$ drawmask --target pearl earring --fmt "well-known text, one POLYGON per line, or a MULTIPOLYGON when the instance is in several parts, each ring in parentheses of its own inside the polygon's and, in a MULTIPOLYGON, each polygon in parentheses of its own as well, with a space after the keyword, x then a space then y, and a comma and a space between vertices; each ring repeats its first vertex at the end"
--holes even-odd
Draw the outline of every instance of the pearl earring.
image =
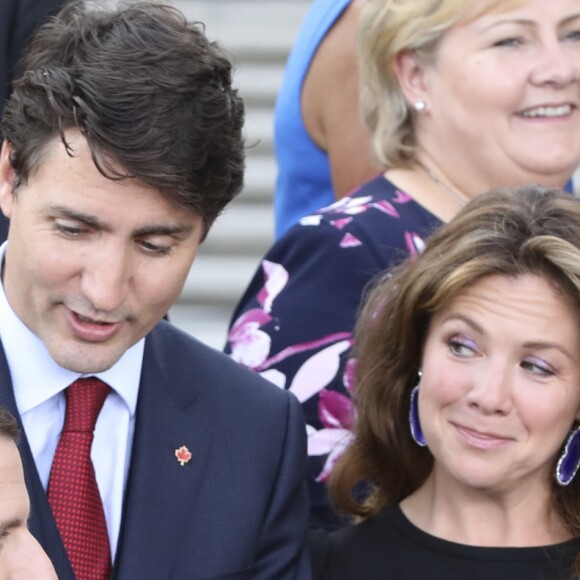
POLYGON ((417 112, 422 112, 426 110, 427 106, 426 102, 422 99, 418 99, 414 104, 414 107, 417 112))

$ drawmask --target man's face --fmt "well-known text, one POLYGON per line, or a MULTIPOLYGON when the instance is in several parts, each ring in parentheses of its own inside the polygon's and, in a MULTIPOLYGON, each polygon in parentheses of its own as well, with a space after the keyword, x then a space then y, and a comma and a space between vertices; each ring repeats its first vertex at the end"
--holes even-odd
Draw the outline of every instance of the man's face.
POLYGON ((22 464, 18 450, 14 442, 4 437, 0 437, 0 580, 14 579, 19 578, 33 580, 56 580, 57 577, 50 561, 36 540, 28 530, 27 524, 30 508, 29 498, 25 484, 22 464))
POLYGON ((10 220, 9 241, 3 273, 3 282, 10 305, 25 325, 42 340, 53 358, 60 366, 84 374, 101 372, 113 366, 124 352, 148 333, 178 298, 202 238, 203 222, 200 216, 171 205, 159 191, 132 179, 117 182, 106 178, 94 166, 86 140, 77 131, 71 131, 66 136, 75 153, 74 158, 68 155, 60 140, 55 139, 47 145, 37 171, 14 192, 12 186, 14 176, 8 160, 9 148, 5 143, 0 158, 0 208, 10 220))

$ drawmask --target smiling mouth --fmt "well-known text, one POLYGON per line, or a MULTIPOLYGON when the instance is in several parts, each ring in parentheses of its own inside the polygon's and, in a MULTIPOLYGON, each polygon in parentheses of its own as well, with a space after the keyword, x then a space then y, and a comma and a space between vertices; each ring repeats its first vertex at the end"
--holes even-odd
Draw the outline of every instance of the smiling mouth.
POLYGON ((527 118, 549 118, 564 117, 570 115, 573 109, 572 105, 566 104, 567 105, 553 106, 541 106, 525 110, 518 113, 518 115, 527 118))
POLYGON ((454 426, 457 431, 464 442, 466 442, 469 446, 484 450, 494 449, 502 446, 510 442, 512 439, 495 434, 481 432, 456 424, 454 426))

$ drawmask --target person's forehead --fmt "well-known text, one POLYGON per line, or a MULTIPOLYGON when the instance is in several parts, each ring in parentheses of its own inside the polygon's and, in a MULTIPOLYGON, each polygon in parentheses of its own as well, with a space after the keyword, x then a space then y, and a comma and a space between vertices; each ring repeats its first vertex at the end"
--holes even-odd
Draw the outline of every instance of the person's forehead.
POLYGON ((459 20, 458 25, 467 24, 483 16, 498 12, 508 12, 524 6, 530 2, 530 0, 470 0, 464 7, 462 16, 459 20))
POLYGON ((15 491, 19 487, 24 486, 24 477, 22 464, 18 449, 14 441, 0 435, 0 500, 10 487, 15 491))
MULTIPOLYGON (((87 140, 78 129, 68 129, 62 135, 55 135, 48 139, 38 151, 35 161, 36 171, 50 169, 57 165, 68 164, 72 167, 74 163, 78 168, 79 164, 74 161, 79 160, 84 162, 82 168, 86 170, 98 170, 93 157, 93 153, 87 140)), ((110 159, 104 153, 99 154, 110 163, 110 159)), ((123 168, 119 167, 120 172, 123 172, 123 168)), ((114 167, 114 162, 110 164, 114 167)))
POLYGON ((29 209, 42 209, 42 215, 79 220, 98 229, 142 235, 170 234, 188 235, 191 231, 201 233, 204 228, 203 218, 191 209, 179 207, 159 190, 134 178, 113 179, 101 173, 95 164, 87 141, 78 131, 71 131, 66 134, 68 149, 57 136, 46 144, 40 165, 19 190, 18 197, 22 199, 27 196, 32 204, 25 205, 29 209))

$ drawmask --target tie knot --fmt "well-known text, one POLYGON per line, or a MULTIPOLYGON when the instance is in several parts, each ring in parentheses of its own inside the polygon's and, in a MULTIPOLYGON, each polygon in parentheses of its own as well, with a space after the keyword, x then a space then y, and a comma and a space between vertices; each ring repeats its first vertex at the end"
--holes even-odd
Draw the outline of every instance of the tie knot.
POLYGON ((89 377, 91 378, 78 379, 67 388, 65 392, 66 398, 66 411, 63 432, 93 432, 99 414, 110 389, 108 385, 96 377, 89 377))

